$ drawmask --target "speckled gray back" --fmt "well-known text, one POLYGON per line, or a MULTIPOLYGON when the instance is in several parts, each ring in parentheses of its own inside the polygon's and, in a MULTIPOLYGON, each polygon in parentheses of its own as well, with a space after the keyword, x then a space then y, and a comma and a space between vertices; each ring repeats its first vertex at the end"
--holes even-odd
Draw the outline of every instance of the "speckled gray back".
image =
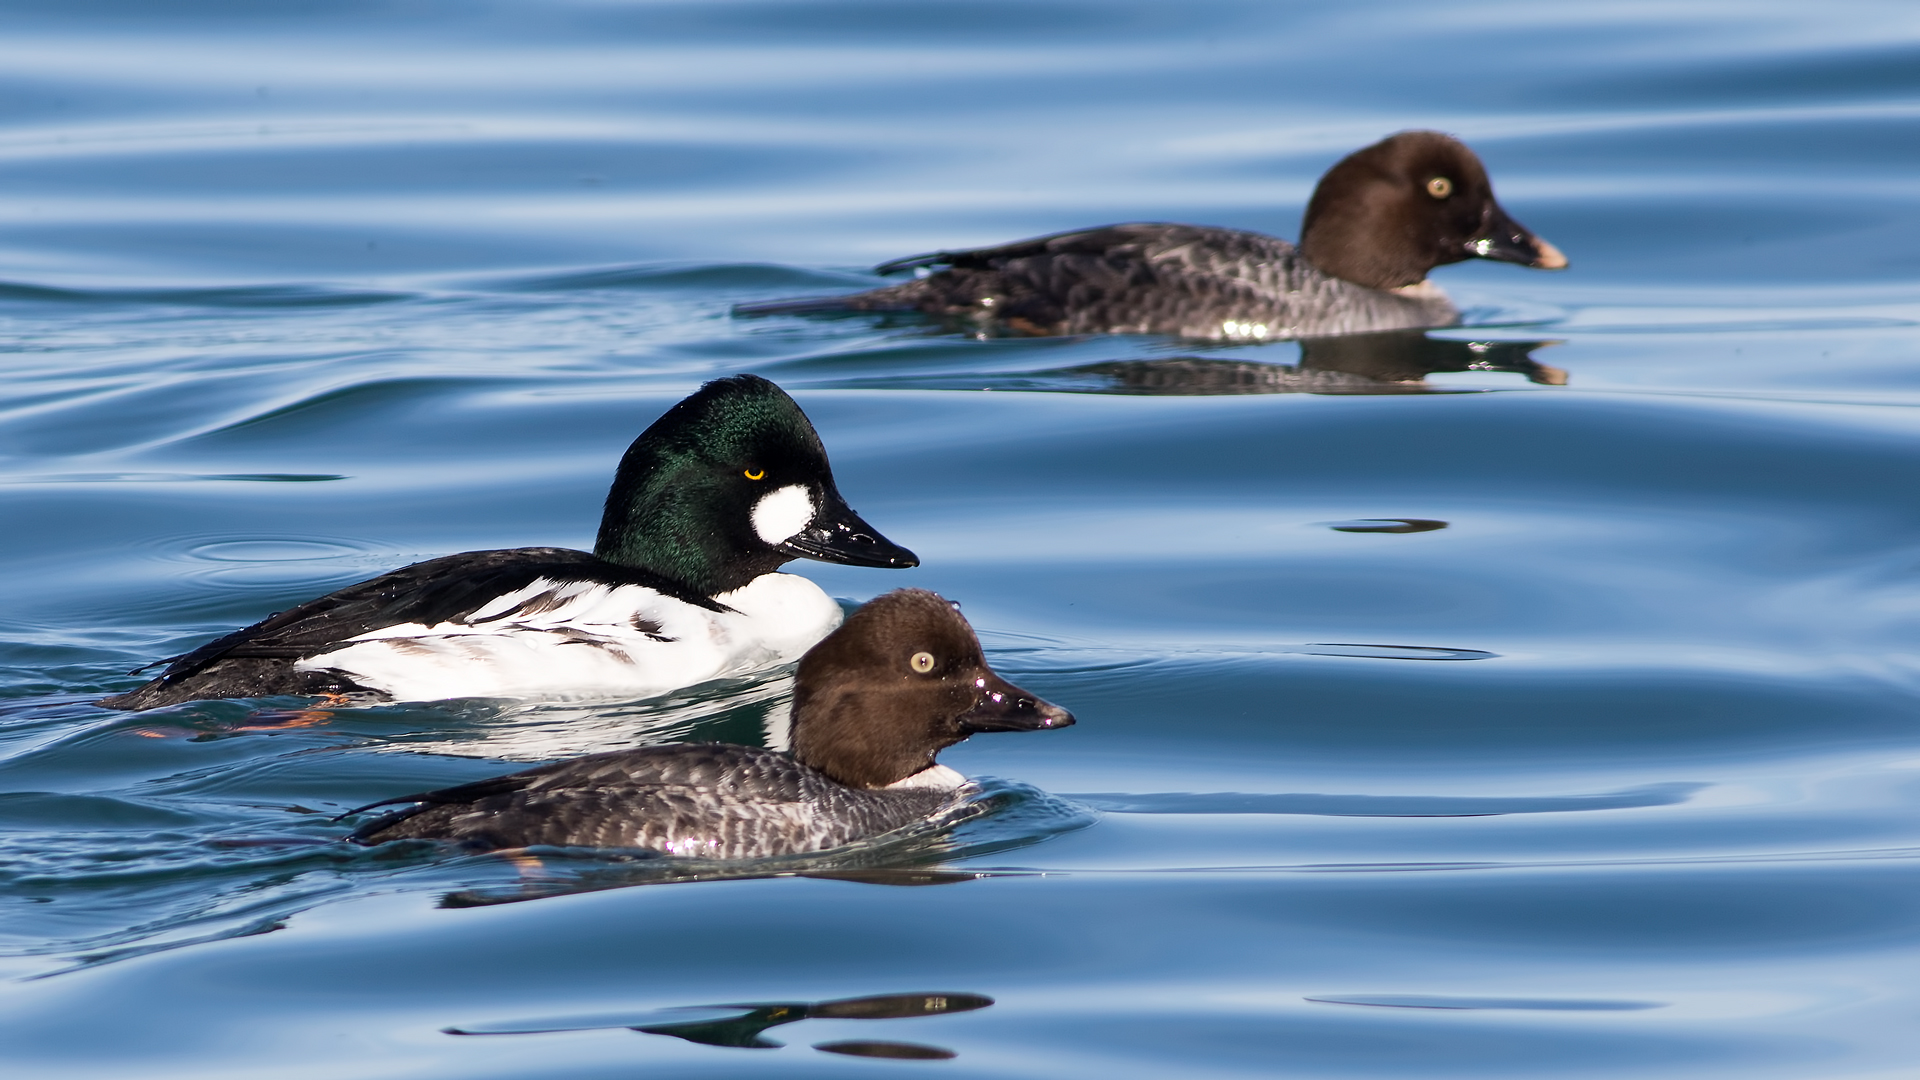
POLYGON ((953 798, 950 791, 921 789, 867 790, 842 786, 779 751, 719 744, 675 745, 588 756, 442 793, 450 799, 372 823, 354 835, 369 844, 408 838, 443 839, 491 849, 538 845, 643 848, 683 857, 740 859, 823 850, 885 833, 930 816, 953 798))
POLYGON ((1148 333, 1217 340, 1262 340, 1451 325, 1459 313, 1440 291, 1426 284, 1394 291, 1368 288, 1332 277, 1312 267, 1288 241, 1255 233, 1201 226, 1142 223, 1110 226, 986 249, 929 256, 922 265, 947 264, 947 268, 913 281, 843 299, 844 307, 865 310, 919 310, 996 322, 1019 332, 1047 334, 1148 333))

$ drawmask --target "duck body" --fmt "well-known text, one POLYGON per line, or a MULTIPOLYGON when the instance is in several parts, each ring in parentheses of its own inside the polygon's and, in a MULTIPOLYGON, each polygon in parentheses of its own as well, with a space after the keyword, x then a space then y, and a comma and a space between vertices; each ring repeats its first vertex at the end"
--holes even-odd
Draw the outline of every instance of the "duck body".
POLYGON ((918 784, 873 790, 845 785, 779 751, 724 744, 672 744, 586 756, 428 795, 425 806, 376 820, 352 835, 359 842, 378 843, 401 839, 454 839, 464 848, 487 850, 539 846, 647 849, 674 857, 740 859, 822 850, 890 832, 930 817, 952 802, 966 781, 955 772, 936 766, 940 774, 918 784))
POLYGON ((1372 289, 1320 272, 1288 241, 1257 233, 1205 226, 1162 223, 1129 223, 1051 235, 994 248, 927 255, 884 265, 879 271, 940 267, 926 277, 846 298, 847 309, 874 311, 917 310, 940 316, 995 322, 1015 332, 1039 335, 1110 333, 1155 334, 1208 340, 1255 341, 1452 325, 1460 315, 1443 292, 1425 282, 1396 289, 1372 289))
POLYGON ((795 679, 791 753, 722 743, 672 744, 589 755, 451 788, 383 800, 349 813, 402 803, 413 805, 360 826, 348 838, 367 845, 405 839, 438 840, 473 851, 553 846, 647 849, 670 856, 735 860, 818 851, 881 835, 933 816, 969 790, 965 778, 935 760, 940 750, 981 732, 1042 730, 1072 725, 1071 714, 1007 683, 987 667, 971 629, 946 600, 923 590, 896 590, 869 603, 802 657, 795 679))
POLYGON ((163 678, 102 703, 112 708, 141 709, 201 698, 336 695, 364 703, 479 697, 565 697, 644 696, 795 660, 844 617, 839 605, 805 577, 768 573, 711 599, 654 574, 615 565, 585 552, 561 548, 527 548, 463 553, 418 563, 297 606, 202 647, 176 661, 163 678))
POLYGON ((1555 270, 1568 265, 1561 252, 1514 221, 1496 202, 1482 163, 1466 146, 1442 133, 1410 130, 1354 152, 1327 170, 1306 207, 1299 246, 1263 234, 1216 227, 1139 222, 1054 234, 994 247, 930 253, 881 264, 874 272, 926 271, 915 280, 847 296, 741 305, 739 315, 916 310, 985 331, 1035 335, 1141 333, 1220 341, 1258 341, 1447 326, 1459 322, 1459 311, 1426 275, 1438 266, 1478 257, 1555 270))
POLYGON ((352 703, 479 697, 639 697, 793 660, 841 623, 842 609, 816 585, 777 568, 797 557, 876 567, 911 567, 918 559, 861 521, 839 496, 817 436, 796 403, 766 379, 738 376, 711 383, 677 405, 633 442, 616 474, 594 552, 542 547, 467 552, 417 563, 298 605, 174 658, 159 679, 99 702, 110 708, 143 709, 208 698, 327 694, 352 703))

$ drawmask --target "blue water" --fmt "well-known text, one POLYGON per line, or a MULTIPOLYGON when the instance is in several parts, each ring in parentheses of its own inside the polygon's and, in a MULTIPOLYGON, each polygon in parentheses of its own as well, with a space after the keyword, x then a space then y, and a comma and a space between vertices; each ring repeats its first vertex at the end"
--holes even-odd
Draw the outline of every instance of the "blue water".
POLYGON ((216 3, 8 2, 0 68, 0 1062, 17 1075, 72 1077, 1152 1076, 1865 1078, 1905 1075, 1920 1046, 1920 24, 1909 4, 893 2, 216 3), (325 590, 431 554, 524 544, 590 545, 611 468, 631 437, 704 378, 747 369, 790 387, 817 423, 851 504, 924 560, 915 572, 796 566, 850 602, 908 584, 960 599, 999 669, 1081 717, 1069 732, 975 739, 944 759, 992 782, 982 817, 831 857, 731 867, 562 859, 528 875, 500 859, 347 848, 328 817, 356 804, 570 753, 686 737, 757 741, 791 690, 781 673, 639 702, 314 709, 295 701, 206 703, 125 716, 87 703, 138 681, 125 672, 325 590), (1482 263, 1438 272, 1472 324, 1359 356, 1424 381, 1386 385, 1292 342, 1206 350, 1159 339, 976 340, 899 319, 733 319, 733 303, 862 288, 881 259, 1116 220, 1198 221, 1292 235, 1315 178, 1347 150, 1410 126, 1455 131, 1484 155, 1505 207, 1573 259, 1559 276, 1482 263))

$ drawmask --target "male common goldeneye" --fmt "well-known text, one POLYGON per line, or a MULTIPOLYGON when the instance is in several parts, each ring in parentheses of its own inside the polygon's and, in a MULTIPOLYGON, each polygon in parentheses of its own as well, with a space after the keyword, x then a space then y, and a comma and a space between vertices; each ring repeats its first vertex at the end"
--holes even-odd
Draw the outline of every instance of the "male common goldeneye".
POLYGON ((1555 270, 1568 264, 1557 248, 1524 229, 1498 205, 1481 161, 1462 143, 1436 131, 1407 131, 1352 153, 1324 174, 1306 208, 1299 247, 1263 234, 1215 227, 1159 223, 1130 223, 1050 235, 990 248, 939 252, 885 262, 876 273, 945 267, 912 281, 850 296, 741 305, 737 314, 915 310, 1006 331, 1029 334, 1144 333, 1216 340, 1253 341, 1452 325, 1459 311, 1425 276, 1436 266, 1478 257, 1555 270))
POLYGON ((420 562, 302 604, 176 657, 164 674, 137 689, 99 701, 109 708, 142 709, 199 699, 277 695, 332 695, 355 703, 497 696, 642 696, 792 660, 839 624, 844 613, 816 584, 775 570, 796 556, 869 567, 913 568, 919 560, 860 519, 839 495, 817 432, 792 397, 762 377, 741 375, 712 381, 668 411, 629 446, 614 477, 593 553, 547 547, 468 552, 420 562))
POLYGON ((409 838, 452 841, 474 851, 542 845, 648 849, 673 856, 737 859, 822 850, 881 834, 926 818, 948 804, 966 779, 934 760, 940 751, 976 733, 1060 728, 1075 722, 1071 714, 1007 683, 988 668, 972 630, 951 604, 929 591, 903 588, 869 602, 800 659, 792 708, 792 753, 726 744, 671 744, 584 756, 466 785, 385 800, 349 812, 402 803, 418 804, 363 825, 348 838, 368 845, 409 838))

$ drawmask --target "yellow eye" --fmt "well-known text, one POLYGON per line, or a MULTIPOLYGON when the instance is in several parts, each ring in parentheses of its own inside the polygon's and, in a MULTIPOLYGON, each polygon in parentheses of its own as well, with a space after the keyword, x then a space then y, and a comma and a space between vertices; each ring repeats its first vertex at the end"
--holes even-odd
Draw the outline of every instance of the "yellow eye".
POLYGON ((1434 177, 1426 184, 1426 189, 1431 196, 1437 199, 1445 199, 1453 192, 1453 184, 1451 180, 1445 177, 1434 177))
POLYGON ((930 652, 922 651, 914 654, 910 660, 910 666, 916 673, 925 674, 931 671, 935 665, 935 658, 930 652))
POLYGON ((759 470, 747 469, 742 473, 748 480, 758 481, 764 479, 766 474, 764 469, 759 470))

